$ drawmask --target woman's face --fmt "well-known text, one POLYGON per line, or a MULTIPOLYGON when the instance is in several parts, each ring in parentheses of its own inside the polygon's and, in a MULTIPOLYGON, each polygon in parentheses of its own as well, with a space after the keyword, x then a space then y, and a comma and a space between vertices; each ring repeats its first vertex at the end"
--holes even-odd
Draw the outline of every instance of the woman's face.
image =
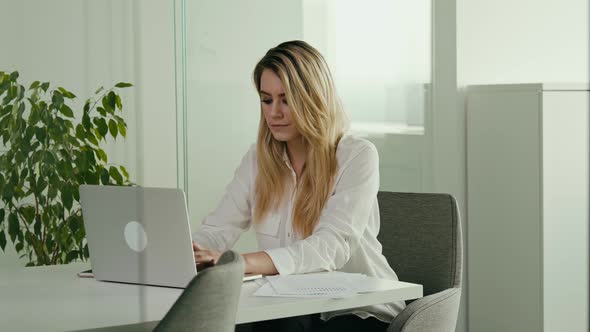
POLYGON ((301 136, 295 126, 285 94, 280 78, 270 69, 265 69, 261 76, 260 89, 261 107, 267 124, 270 129, 273 136, 277 141, 288 142, 297 139, 301 136))

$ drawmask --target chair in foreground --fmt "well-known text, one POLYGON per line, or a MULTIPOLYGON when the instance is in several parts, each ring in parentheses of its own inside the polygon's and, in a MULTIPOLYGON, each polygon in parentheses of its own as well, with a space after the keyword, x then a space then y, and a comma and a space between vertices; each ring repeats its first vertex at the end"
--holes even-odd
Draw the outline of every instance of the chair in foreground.
POLYGON ((244 272, 244 263, 240 254, 234 251, 227 251, 221 255, 216 265, 199 272, 193 279, 165 316, 156 327, 154 331, 161 332, 173 331, 177 332, 190 331, 234 332, 236 315, 244 272))
POLYGON ((463 258, 461 225, 456 201, 451 195, 441 194, 378 192, 381 221, 381 226, 378 238, 383 246, 383 253, 401 281, 423 284, 424 298, 406 302, 407 306, 391 323, 388 332, 451 332, 455 331, 461 295, 462 277, 462 262, 463 258))

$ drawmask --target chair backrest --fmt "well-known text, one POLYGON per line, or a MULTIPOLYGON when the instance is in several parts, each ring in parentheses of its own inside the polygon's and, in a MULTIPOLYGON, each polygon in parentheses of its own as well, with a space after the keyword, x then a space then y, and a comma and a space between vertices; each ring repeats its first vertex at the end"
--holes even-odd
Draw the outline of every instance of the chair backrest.
POLYGON ((165 316, 156 327, 154 331, 200 331, 223 332, 233 332, 235 328, 235 321, 244 272, 244 262, 240 254, 234 251, 227 251, 221 255, 216 265, 199 272, 189 283, 186 288, 165 316))
POLYGON ((401 281, 423 284, 423 292, 425 296, 453 287, 461 287, 462 257, 462 243, 461 224, 456 201, 450 194, 378 192, 378 199, 381 223, 378 238, 383 246, 383 253, 401 281))

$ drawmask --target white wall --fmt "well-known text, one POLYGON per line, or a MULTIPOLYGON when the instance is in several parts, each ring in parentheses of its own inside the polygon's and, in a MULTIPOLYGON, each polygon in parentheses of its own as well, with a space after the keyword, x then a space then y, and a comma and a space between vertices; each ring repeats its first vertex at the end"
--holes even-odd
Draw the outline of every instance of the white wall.
MULTIPOLYGON (((590 47, 589 22, 589 0, 494 0, 457 0, 457 80, 460 87, 472 84, 549 82, 587 82, 589 78, 589 51, 590 47)), ((465 133, 465 100, 461 96, 454 121, 458 132, 465 133)), ((465 161, 465 139, 462 133, 458 145, 462 151, 461 158, 465 161)), ((461 330, 467 330, 466 324, 461 330)), ((469 254, 468 246, 465 254, 469 254)), ((468 233, 464 230, 464 237, 468 233)))
POLYGON ((587 82, 590 74, 589 59, 590 39, 589 30, 589 0, 579 0, 457 0, 457 41, 458 79, 459 85, 503 83, 549 82, 587 82))
POLYGON ((160 187, 177 187, 176 110, 174 27, 174 10, 173 1, 149 0, 133 0, 133 11, 138 19, 134 28, 136 57, 134 62, 138 95, 137 105, 138 115, 137 125, 140 130, 137 144, 138 158, 138 182, 145 186, 160 187))

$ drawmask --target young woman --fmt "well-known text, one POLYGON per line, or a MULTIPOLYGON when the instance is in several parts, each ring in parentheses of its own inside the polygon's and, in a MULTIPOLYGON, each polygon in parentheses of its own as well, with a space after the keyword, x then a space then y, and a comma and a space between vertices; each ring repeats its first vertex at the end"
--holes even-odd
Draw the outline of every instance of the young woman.
MULTIPOLYGON (((253 78, 261 103, 261 113, 257 141, 244 156, 218 208, 206 218, 198 231, 193 234, 195 261, 199 264, 215 263, 221 252, 231 248, 242 233, 254 225, 260 252, 244 254, 246 273, 269 274, 297 274, 330 270, 361 273, 371 276, 397 280, 397 276, 387 263, 377 239, 380 223, 377 196, 379 185, 378 154, 373 144, 362 139, 344 135, 346 128, 346 120, 335 91, 334 84, 326 62, 318 51, 303 41, 288 41, 270 49, 254 68, 253 78)), ((316 315, 264 322, 248 326, 256 332, 263 329, 304 331, 329 330, 347 331, 367 328, 373 331, 384 331, 395 315, 404 308, 403 301, 321 314, 321 319, 316 315)), ((247 328, 239 325, 238 330, 247 328)))

